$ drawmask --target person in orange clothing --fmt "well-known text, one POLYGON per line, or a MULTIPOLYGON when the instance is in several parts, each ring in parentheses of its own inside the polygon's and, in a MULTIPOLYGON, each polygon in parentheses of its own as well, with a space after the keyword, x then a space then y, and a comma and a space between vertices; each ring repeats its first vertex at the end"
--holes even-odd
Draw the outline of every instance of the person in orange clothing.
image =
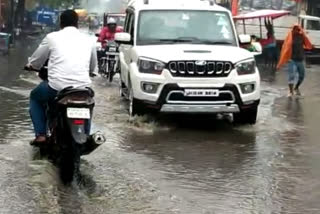
POLYGON ((304 32, 300 25, 294 25, 292 29, 288 34, 283 44, 278 65, 277 64, 277 69, 281 68, 285 64, 289 62, 288 77, 289 92, 288 97, 292 97, 294 95, 300 96, 301 95, 300 91, 300 87, 305 77, 305 70, 304 63, 305 53, 305 49, 312 49, 312 45, 309 39, 304 32), (296 82, 296 76, 298 73, 298 79, 296 82))

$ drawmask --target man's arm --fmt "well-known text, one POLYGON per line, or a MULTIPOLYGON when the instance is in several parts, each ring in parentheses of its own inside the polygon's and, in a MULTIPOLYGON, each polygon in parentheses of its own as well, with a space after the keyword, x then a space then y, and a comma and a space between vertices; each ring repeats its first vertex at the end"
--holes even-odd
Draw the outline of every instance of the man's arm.
POLYGON ((100 33, 100 35, 98 41, 100 42, 104 42, 106 38, 106 27, 103 27, 100 33))
POLYGON ((94 73, 96 69, 97 65, 97 52, 95 44, 96 43, 92 44, 91 56, 90 60, 90 64, 89 71, 90 73, 94 73))
POLYGON ((116 30, 117 33, 119 33, 123 32, 124 29, 122 28, 124 27, 118 26, 116 30))
POLYGON ((36 69, 40 69, 45 63, 49 57, 50 53, 50 51, 48 37, 46 36, 42 41, 41 43, 37 49, 32 55, 29 59, 28 62, 29 65, 36 69))

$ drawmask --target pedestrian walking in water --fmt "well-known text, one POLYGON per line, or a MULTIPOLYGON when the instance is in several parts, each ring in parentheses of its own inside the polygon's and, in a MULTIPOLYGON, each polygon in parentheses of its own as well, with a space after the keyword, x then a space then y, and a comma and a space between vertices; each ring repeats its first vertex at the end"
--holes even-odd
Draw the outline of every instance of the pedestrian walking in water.
POLYGON ((281 68, 284 64, 289 63, 288 76, 288 80, 289 90, 288 97, 292 97, 294 95, 301 96, 300 87, 305 77, 305 68, 304 63, 305 53, 305 49, 312 50, 312 45, 310 41, 304 32, 302 28, 298 25, 294 25, 292 29, 288 34, 283 44, 278 65, 277 64, 277 69, 281 68))

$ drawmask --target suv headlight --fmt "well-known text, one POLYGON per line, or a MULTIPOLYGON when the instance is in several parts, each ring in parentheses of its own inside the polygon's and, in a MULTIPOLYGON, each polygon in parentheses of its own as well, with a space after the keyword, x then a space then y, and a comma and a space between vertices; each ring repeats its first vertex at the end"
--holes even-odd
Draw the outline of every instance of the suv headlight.
POLYGON ((241 62, 237 64, 236 63, 236 67, 235 65, 238 75, 242 75, 253 74, 256 72, 256 64, 255 60, 248 60, 246 61, 241 62))
POLYGON ((156 74, 161 75, 162 72, 165 67, 165 63, 164 63, 160 61, 148 58, 145 58, 141 57, 140 59, 139 57, 138 63, 139 71, 142 73, 156 74))

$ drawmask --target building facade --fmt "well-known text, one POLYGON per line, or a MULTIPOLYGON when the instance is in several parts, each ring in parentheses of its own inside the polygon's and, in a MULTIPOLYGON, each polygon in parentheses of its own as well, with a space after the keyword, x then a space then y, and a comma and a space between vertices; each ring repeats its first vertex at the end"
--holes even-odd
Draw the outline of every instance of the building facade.
POLYGON ((311 15, 320 16, 320 0, 216 0, 217 3, 230 9, 233 2, 233 1, 237 1, 238 5, 238 11, 239 13, 248 11, 264 9, 285 10, 289 10, 294 15, 303 14, 307 14, 311 15))
POLYGON ((307 0, 306 3, 306 8, 307 14, 320 17, 320 1, 318 0, 307 0))

